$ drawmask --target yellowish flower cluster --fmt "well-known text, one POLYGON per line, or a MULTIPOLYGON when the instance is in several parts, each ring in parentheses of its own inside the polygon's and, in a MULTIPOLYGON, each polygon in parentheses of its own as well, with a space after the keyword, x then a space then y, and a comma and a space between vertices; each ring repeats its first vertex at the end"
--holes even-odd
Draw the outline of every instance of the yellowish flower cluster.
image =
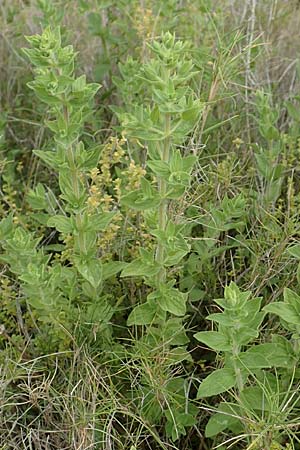
POLYGON ((131 160, 128 168, 124 173, 125 176, 127 181, 126 190, 130 191, 138 189, 140 186, 140 182, 142 177, 146 175, 146 170, 142 167, 136 164, 134 160, 131 160))
POLYGON ((139 5, 136 9, 136 15, 135 13, 133 25, 136 30, 138 35, 141 39, 145 38, 149 38, 151 37, 155 22, 155 18, 153 12, 150 8, 144 7, 139 5))
POLYGON ((216 170, 217 182, 224 186, 225 189, 228 189, 232 182, 233 164, 233 157, 229 154, 228 157, 220 162, 217 166, 216 170))
POLYGON ((17 191, 12 188, 13 187, 8 184, 4 184, 2 189, 4 193, 3 200, 10 208, 10 210, 12 210, 16 211, 17 209, 16 199, 17 197, 17 191))
POLYGON ((235 146, 238 150, 240 147, 244 142, 241 138, 238 137, 236 138, 231 142, 235 145, 235 146))
MULTIPOLYGON (((119 209, 122 194, 124 190, 129 192, 138 189, 140 185, 142 177, 146 175, 146 170, 132 159, 130 161, 123 147, 128 144, 126 139, 123 135, 121 138, 111 137, 109 141, 103 148, 98 167, 93 168, 90 172, 91 184, 89 190, 89 196, 87 202, 87 207, 89 214, 95 213, 99 208, 105 212, 119 209), (127 168, 121 172, 117 172, 117 178, 115 167, 127 161, 127 168)), ((104 232, 102 232, 97 241, 102 257, 107 260, 111 259, 114 253, 120 251, 120 244, 118 249, 115 244, 122 241, 126 247, 126 252, 131 255, 131 250, 138 255, 138 248, 142 242, 147 241, 151 242, 151 236, 147 234, 145 225, 140 214, 133 210, 128 210, 126 213, 126 219, 121 212, 115 214, 110 224, 104 232)))
MULTIPOLYGON (((2 217, 6 216, 8 212, 13 212, 13 222, 15 225, 22 224, 26 228, 28 228, 28 223, 24 222, 24 215, 22 218, 22 208, 18 204, 18 192, 8 183, 4 183, 2 187, 3 194, 1 203, 0 208, 0 213, 2 217)), ((27 211, 26 216, 30 215, 27 211)))
POLYGON ((87 201, 89 212, 91 212, 97 209, 99 206, 100 205, 101 193, 99 189, 96 185, 92 185, 90 188, 90 195, 87 201))
POLYGON ((62 262, 67 261, 65 260, 70 260, 73 254, 74 248, 74 237, 71 235, 67 235, 64 240, 63 242, 65 245, 65 249, 61 254, 59 253, 56 254, 55 257, 62 262))
POLYGON ((113 188, 115 195, 117 199, 118 203, 120 203, 121 195, 121 180, 120 178, 116 178, 113 182, 114 187, 113 188))
POLYGON ((24 165, 23 161, 19 161, 17 165, 16 170, 18 173, 22 173, 23 169, 24 169, 24 165))
MULTIPOLYGON (((1 303, 4 302, 5 304, 12 305, 13 303, 11 299, 15 297, 15 293, 14 291, 11 283, 9 278, 7 277, 1 277, 0 284, 1 303)), ((14 304, 11 308, 15 309, 14 304)))
POLYGON ((97 166, 90 171, 91 182, 89 199, 87 201, 88 209, 91 214, 94 211, 100 206, 106 211, 111 210, 113 203, 115 203, 113 196, 107 193, 113 185, 113 189, 116 194, 117 201, 119 202, 121 194, 121 180, 117 179, 113 180, 112 175, 112 170, 113 166, 121 163, 125 155, 125 151, 123 147, 126 142, 125 138, 118 139, 117 137, 111 137, 108 143, 104 146, 99 163, 99 169, 97 166))
POLYGON ((113 218, 110 224, 97 240, 97 244, 100 250, 103 261, 104 260, 111 261, 113 256, 112 251, 113 244, 116 240, 123 220, 123 217, 121 213, 117 213, 113 218))

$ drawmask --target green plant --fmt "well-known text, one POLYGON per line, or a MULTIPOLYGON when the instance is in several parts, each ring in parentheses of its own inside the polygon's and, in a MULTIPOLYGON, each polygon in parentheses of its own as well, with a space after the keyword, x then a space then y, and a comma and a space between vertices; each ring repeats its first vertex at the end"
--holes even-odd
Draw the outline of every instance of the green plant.
POLYGON ((293 43, 299 24, 298 0, 257 2, 190 0, 155 2, 148 0, 13 0, 1 3, 0 144, 1 185, 0 376, 1 403, 0 440, 3 449, 93 447, 138 450, 231 448, 235 450, 299 450, 299 271, 294 270, 300 257, 299 246, 299 66, 293 43), (24 46, 24 36, 41 26, 41 36, 31 36, 27 55, 18 50, 24 46), (203 330, 193 338, 191 330, 203 330), (71 41, 79 55, 67 45, 71 41), (197 398, 198 378, 202 379, 197 398), (209 321, 203 320, 209 310, 209 321))
POLYGON ((42 183, 29 193, 28 199, 32 208, 39 213, 39 219, 44 226, 53 227, 64 244, 55 244, 46 250, 38 245, 42 238, 35 239, 22 227, 13 228, 11 217, 1 222, 2 240, 6 255, 2 257, 23 287, 28 303, 39 312, 38 318, 51 323, 59 323, 70 331, 80 315, 82 323, 109 322, 113 311, 101 289, 103 281, 120 270, 120 264, 112 262, 103 265, 98 254, 97 235, 107 227, 114 215, 114 211, 102 212, 100 206, 91 211, 88 204, 90 171, 97 163, 100 156, 100 146, 86 148, 80 137, 84 124, 92 112, 91 103, 100 85, 87 83, 84 75, 77 78, 74 75, 74 63, 75 53, 72 46, 61 47, 60 29, 47 27, 42 34, 27 38, 33 48, 23 50, 35 67, 35 78, 28 86, 33 89, 40 101, 48 104, 49 118, 46 124, 54 134, 53 151, 36 150, 35 154, 49 167, 57 171, 61 198, 51 199, 42 183), (67 251, 69 263, 67 267, 60 258, 52 259, 51 253, 46 251, 67 251), (17 257, 17 252, 21 252, 22 257, 17 257), (71 241, 71 246, 66 243, 71 241))
POLYGON ((267 209, 270 204, 274 205, 280 194, 283 181, 283 165, 279 162, 282 151, 282 143, 280 137, 280 132, 277 126, 279 115, 278 108, 273 107, 271 104, 271 97, 264 92, 257 90, 256 97, 256 106, 258 110, 258 128, 261 135, 266 144, 267 148, 266 149, 261 147, 255 152, 255 156, 258 172, 260 179, 260 184, 259 189, 262 200, 259 204, 267 209))
MULTIPOLYGON (((131 112, 124 113, 117 111, 126 137, 145 142, 147 153, 145 164, 147 175, 141 179, 141 188, 121 196, 121 204, 127 208, 143 211, 149 234, 154 237, 155 243, 151 249, 140 248, 140 257, 125 265, 120 277, 142 277, 146 285, 150 287, 146 302, 136 305, 131 312, 127 321, 128 326, 147 325, 147 334, 142 339, 152 346, 158 343, 158 349, 161 353, 160 342, 171 364, 190 357, 183 347, 188 341, 184 332, 182 319, 186 313, 187 294, 180 291, 172 272, 181 262, 190 250, 186 234, 186 223, 182 220, 175 220, 170 211, 171 202, 180 199, 189 185, 193 166, 196 160, 193 155, 183 156, 178 146, 184 143, 199 117, 203 106, 189 85, 189 81, 195 74, 192 61, 189 55, 188 45, 176 40, 174 35, 165 32, 159 40, 148 45, 153 57, 143 65, 135 76, 136 84, 139 80, 147 90, 143 104, 132 105, 131 112)), ((168 433, 175 439, 185 432, 185 427, 194 421, 185 412, 169 406, 170 410, 166 413, 168 433)), ((182 385, 185 379, 177 379, 178 383, 182 385)))
POLYGON ((174 287, 175 280, 168 280, 167 273, 171 267, 179 264, 181 260, 189 251, 189 246, 183 234, 185 223, 175 223, 169 213, 170 201, 181 198, 190 182, 190 173, 195 162, 195 156, 183 156, 177 146, 182 143, 192 129, 202 107, 200 101, 193 99, 194 95, 188 84, 189 79, 194 75, 192 62, 187 56, 187 45, 175 39, 170 33, 166 33, 160 42, 155 40, 149 47, 156 57, 143 66, 137 77, 148 86, 150 99, 149 106, 136 105, 133 113, 119 113, 124 133, 131 138, 146 141, 147 153, 146 168, 157 181, 156 185, 146 177, 141 180, 141 188, 122 196, 121 201, 123 205, 142 211, 150 211, 146 215, 150 232, 156 239, 156 247, 151 253, 142 249, 140 258, 130 263, 122 272, 122 276, 143 276, 147 284, 154 289, 145 304, 139 305, 133 310, 128 319, 128 325, 147 325, 156 321, 166 321, 166 313, 184 317, 186 296, 174 287))
MULTIPOLYGON (((241 292, 236 284, 232 283, 225 288, 224 299, 215 300, 217 304, 224 311, 208 315, 208 319, 217 325, 217 329, 213 331, 203 331, 195 334, 195 338, 222 355, 223 367, 214 371, 201 382, 198 392, 198 398, 203 398, 229 391, 234 393, 235 402, 221 402, 217 410, 217 414, 212 416, 206 425, 206 437, 212 437, 228 428, 237 433, 241 430, 246 431, 245 437, 249 436, 250 441, 262 449, 267 447, 280 438, 279 428, 284 428, 280 421, 288 420, 290 409, 285 407, 286 411, 284 415, 279 415, 280 408, 286 401, 287 386, 295 381, 295 372, 299 359, 299 353, 286 337, 278 335, 273 335, 271 341, 255 345, 255 340, 259 337, 261 325, 267 311, 283 315, 286 308, 281 302, 268 305, 261 311, 261 298, 251 298, 251 292, 241 292), (266 369, 276 368, 275 376, 266 369), (260 429, 260 421, 265 425, 260 429)), ((285 295, 291 303, 297 302, 299 298, 286 289, 285 295)))
MULTIPOLYGON (((249 220, 248 200, 243 194, 239 194, 230 199, 226 194, 219 205, 215 202, 209 201, 204 205, 203 209, 195 205, 189 206, 187 213, 192 229, 191 233, 193 237, 190 255, 185 263, 183 273, 180 282, 181 288, 189 292, 189 297, 194 301, 201 299, 205 294, 205 290, 209 296, 211 290, 216 288, 217 282, 215 275, 215 260, 222 255, 226 255, 226 252, 233 251, 240 248, 244 232, 249 220)), ((234 273, 227 271, 224 275, 228 280, 234 273)))

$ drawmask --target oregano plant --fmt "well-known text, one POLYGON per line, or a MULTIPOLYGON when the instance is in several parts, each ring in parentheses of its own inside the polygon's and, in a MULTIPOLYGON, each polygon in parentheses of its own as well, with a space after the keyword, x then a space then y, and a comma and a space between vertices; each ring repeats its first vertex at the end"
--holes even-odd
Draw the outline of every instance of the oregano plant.
MULTIPOLYGON (((260 417, 268 423, 266 412, 270 413, 272 406, 272 396, 277 395, 279 399, 284 397, 280 392, 276 394, 276 390, 283 389, 281 378, 276 378, 269 370, 276 368, 277 373, 285 374, 283 378, 290 383, 293 378, 293 372, 299 360, 299 355, 288 339, 283 336, 273 335, 270 342, 255 344, 256 339, 260 336, 260 328, 267 312, 273 312, 286 319, 291 318, 288 311, 294 311, 299 298, 290 290, 285 291, 285 303, 281 302, 271 304, 261 310, 261 297, 251 298, 251 292, 242 292, 233 281, 224 291, 224 299, 215 299, 216 304, 222 311, 210 314, 207 318, 214 324, 216 329, 211 331, 201 331, 195 334, 195 338, 215 351, 220 355, 223 367, 217 369, 201 381, 197 397, 202 399, 230 391, 234 395, 235 401, 223 401, 219 404, 216 414, 209 419, 206 428, 206 437, 213 437, 227 428, 238 433, 243 430, 249 434, 249 440, 253 436, 252 442, 256 440, 259 450, 274 443, 278 436, 278 431, 264 433, 257 439, 258 422, 256 430, 254 418, 260 417)), ((289 329, 295 329, 295 325, 290 325, 289 329)))
POLYGON ((190 54, 188 44, 176 39, 174 35, 165 32, 160 39, 148 45, 152 56, 147 63, 143 64, 135 77, 145 88, 144 103, 138 101, 132 105, 130 112, 118 113, 125 136, 143 142, 147 150, 146 165, 147 174, 141 181, 140 189, 128 193, 121 198, 122 205, 144 212, 150 234, 155 238, 155 247, 151 250, 141 249, 139 258, 135 259, 124 268, 121 277, 143 277, 146 284, 152 288, 145 302, 135 307, 128 318, 128 325, 136 325, 165 324, 170 316, 184 317, 186 310, 187 294, 180 291, 176 285, 176 281, 171 275, 171 268, 178 265, 191 248, 185 233, 186 223, 175 219, 170 211, 170 202, 180 200, 190 183, 191 173, 197 157, 190 155, 185 156, 179 147, 185 142, 200 116, 202 104, 191 87, 190 81, 196 74, 190 54))
POLYGON ((27 84, 33 90, 40 101, 46 104, 48 118, 45 124, 53 134, 51 150, 34 150, 34 154, 57 173, 60 193, 57 198, 47 187, 40 184, 28 193, 28 201, 43 226, 53 228, 58 238, 63 244, 48 246, 46 250, 61 250, 54 260, 41 246, 40 239, 35 239, 24 229, 20 227, 13 231, 12 220, 6 219, 2 224, 3 244, 6 254, 2 257, 24 286, 27 293, 27 301, 39 311, 39 317, 51 323, 55 322, 62 314, 65 318, 64 327, 80 314, 82 322, 107 324, 112 316, 113 310, 102 291, 103 281, 119 271, 122 265, 117 262, 109 262, 102 264, 97 242, 98 235, 108 226, 114 215, 114 211, 103 211, 100 206, 89 203, 90 171, 97 166, 101 150, 100 144, 87 147, 81 139, 84 125, 93 112, 92 102, 100 86, 94 83, 87 83, 85 75, 75 76, 75 51, 71 45, 63 46, 59 27, 47 27, 40 35, 26 37, 32 48, 22 49, 34 67, 35 79, 27 84), (17 250, 22 252, 22 258, 12 257, 17 250), (49 201, 49 191, 53 201, 49 201))
MULTIPOLYGON (((203 106, 192 86, 192 79, 197 73, 194 69, 189 44, 176 39, 175 35, 168 32, 148 45, 150 57, 142 66, 130 59, 120 71, 124 81, 117 80, 117 86, 132 86, 131 103, 125 105, 126 112, 120 108, 113 108, 120 118, 122 133, 133 148, 132 153, 138 161, 144 161, 145 175, 141 180, 140 187, 130 192, 124 192, 121 198, 121 205, 125 208, 137 210, 142 214, 151 237, 151 246, 141 247, 138 257, 127 264, 121 273, 121 278, 142 278, 146 289, 146 294, 140 303, 134 306, 127 319, 127 326, 146 326, 146 333, 142 332, 138 348, 143 349, 143 343, 153 356, 162 358, 162 366, 168 375, 165 383, 155 385, 145 376, 141 384, 142 397, 148 398, 142 409, 149 421, 156 417, 165 417, 167 434, 174 441, 186 433, 186 429, 195 424, 197 409, 189 400, 185 393, 187 388, 186 380, 180 376, 173 380, 176 387, 176 396, 169 382, 171 366, 183 360, 192 360, 186 346, 189 340, 185 332, 183 319, 186 315, 188 294, 180 290, 174 273, 190 250, 187 223, 182 215, 179 219, 172 211, 174 203, 181 201, 190 184, 192 171, 197 158, 184 148, 194 127, 200 119, 203 106), (176 397, 180 391, 181 401, 176 397)), ((146 350, 144 348, 141 352, 143 359, 146 350)), ((137 392, 136 396, 141 397, 141 393, 137 392)))

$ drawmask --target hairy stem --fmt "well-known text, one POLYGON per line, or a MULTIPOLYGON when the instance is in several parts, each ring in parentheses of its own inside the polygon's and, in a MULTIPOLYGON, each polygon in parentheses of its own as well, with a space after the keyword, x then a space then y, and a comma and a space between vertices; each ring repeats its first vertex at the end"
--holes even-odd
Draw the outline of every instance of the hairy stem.
MULTIPOLYGON (((165 180, 161 177, 159 177, 158 182, 158 189, 161 199, 162 199, 159 207, 158 216, 158 226, 161 231, 165 231, 167 223, 168 217, 168 199, 164 198, 167 190, 167 184, 165 180)), ((165 119, 165 138, 163 143, 162 156, 162 160, 168 163, 170 156, 170 133, 171 119, 170 114, 166 114, 165 119)), ((164 247, 160 241, 157 245, 156 256, 156 261, 161 267, 159 272, 157 276, 157 280, 158 284, 166 282, 166 271, 163 266, 164 256, 164 247)))
POLYGON ((237 382, 238 392, 240 393, 243 391, 244 385, 241 370, 237 365, 236 363, 236 359, 234 359, 238 357, 240 350, 238 346, 234 345, 233 350, 232 352, 234 357, 233 360, 234 369, 236 377, 237 382))
MULTIPOLYGON (((75 164, 74 151, 72 143, 69 143, 66 150, 68 163, 69 165, 73 191, 77 199, 79 199, 80 193, 79 181, 79 177, 80 173, 75 164)), ((85 255, 86 253, 85 232, 82 228, 82 217, 81 213, 76 213, 76 222, 78 230, 78 244, 81 254, 85 255)), ((69 112, 67 106, 63 105, 63 112, 66 128, 68 128, 69 124, 69 112)))

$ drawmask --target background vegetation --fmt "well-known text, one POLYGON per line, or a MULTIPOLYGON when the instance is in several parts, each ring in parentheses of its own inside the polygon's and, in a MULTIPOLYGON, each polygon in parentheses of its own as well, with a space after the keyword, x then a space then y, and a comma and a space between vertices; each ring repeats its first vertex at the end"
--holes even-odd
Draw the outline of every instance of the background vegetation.
POLYGON ((153 450, 231 449, 266 450, 300 449, 299 372, 300 344, 300 244, 300 172, 298 160, 300 153, 299 41, 300 9, 297 0, 148 0, 5 0, 0 3, 0 78, 1 268, 0 291, 0 449, 153 450))

